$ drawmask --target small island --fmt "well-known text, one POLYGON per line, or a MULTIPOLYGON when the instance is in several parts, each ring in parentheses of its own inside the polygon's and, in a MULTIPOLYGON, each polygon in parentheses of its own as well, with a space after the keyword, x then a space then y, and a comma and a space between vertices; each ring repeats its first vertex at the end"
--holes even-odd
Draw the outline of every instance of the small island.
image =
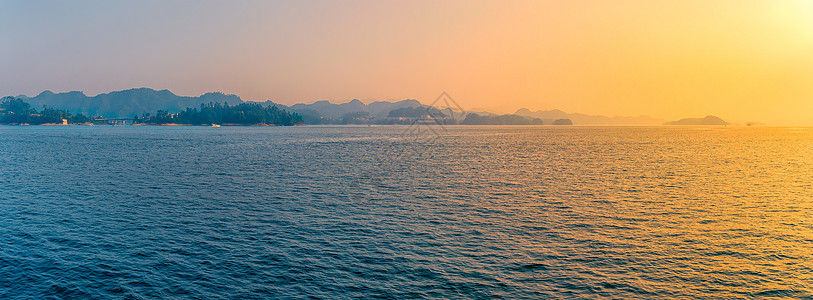
POLYGON ((558 119, 553 122, 553 125, 573 125, 573 122, 569 119, 558 119))
POLYGON ((686 118, 675 121, 667 122, 663 125, 727 125, 731 124, 727 122, 718 117, 711 115, 709 115, 703 118, 686 118))

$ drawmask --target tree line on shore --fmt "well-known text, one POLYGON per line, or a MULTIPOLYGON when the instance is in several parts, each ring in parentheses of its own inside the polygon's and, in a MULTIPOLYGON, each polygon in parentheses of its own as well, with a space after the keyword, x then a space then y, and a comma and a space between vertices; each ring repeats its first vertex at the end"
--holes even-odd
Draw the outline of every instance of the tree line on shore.
POLYGON ((233 106, 226 103, 217 103, 211 102, 207 104, 201 104, 199 108, 189 108, 176 114, 172 114, 163 110, 158 110, 155 115, 148 113, 143 114, 141 118, 134 117, 134 123, 149 124, 179 124, 196 125, 219 124, 258 125, 272 125, 289 126, 303 124, 302 117, 296 113, 291 113, 275 106, 264 106, 258 103, 242 103, 233 106))
POLYGON ((67 111, 44 106, 42 110, 39 111, 26 102, 21 99, 12 97, 5 97, 0 100, 0 123, 5 124, 29 124, 33 125, 48 124, 64 124, 63 120, 71 124, 89 123, 92 119, 80 113, 75 115, 67 111))
MULTIPOLYGON (((135 124, 174 124, 197 125, 222 124, 249 125, 275 125, 288 126, 302 124, 302 116, 296 113, 291 113, 272 105, 266 106, 256 103, 243 103, 233 106, 226 103, 219 103, 211 102, 207 104, 201 104, 199 108, 189 108, 178 113, 170 113, 164 110, 159 110, 154 114, 146 113, 141 116, 134 116, 131 122, 135 124)), ((0 124, 28 124, 32 125, 51 124, 93 124, 104 123, 107 121, 102 117, 89 117, 79 113, 75 115, 67 111, 46 106, 41 110, 36 109, 22 99, 13 97, 5 97, 0 100, 0 124)))

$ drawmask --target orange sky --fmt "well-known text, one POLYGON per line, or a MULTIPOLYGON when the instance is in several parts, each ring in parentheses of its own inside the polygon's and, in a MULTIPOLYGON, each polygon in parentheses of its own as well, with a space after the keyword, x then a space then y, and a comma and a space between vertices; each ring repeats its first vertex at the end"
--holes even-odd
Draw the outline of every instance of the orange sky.
POLYGON ((324 100, 341 102, 356 98, 364 101, 415 98, 427 103, 445 90, 465 108, 512 112, 521 107, 610 115, 647 115, 668 119, 714 114, 734 122, 761 121, 773 125, 813 125, 813 1, 687 1, 578 1, 288 1, 149 1, 127 3, 103 1, 41 2, 35 1, 1 2, 0 13, 0 94, 36 94, 43 90, 63 91, 78 90, 91 94, 136 87, 166 88, 183 95, 198 95, 212 90, 234 93, 248 100, 271 100, 286 104, 324 100))

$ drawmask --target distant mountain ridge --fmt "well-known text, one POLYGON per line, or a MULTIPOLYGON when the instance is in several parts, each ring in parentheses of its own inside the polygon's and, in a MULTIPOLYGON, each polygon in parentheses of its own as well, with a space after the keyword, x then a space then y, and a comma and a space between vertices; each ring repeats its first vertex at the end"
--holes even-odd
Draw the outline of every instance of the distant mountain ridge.
MULTIPOLYGON (((90 97, 79 91, 56 93, 45 91, 34 97, 17 96, 36 107, 46 106, 66 110, 75 114, 80 113, 90 116, 101 116, 109 118, 126 118, 162 110, 174 114, 189 108, 198 108, 201 104, 216 103, 227 103, 233 105, 246 102, 238 96, 216 92, 207 93, 197 97, 179 96, 167 90, 156 90, 148 88, 135 88, 126 90, 100 94, 90 97)), ((407 122, 409 117, 403 113, 414 114, 414 108, 428 109, 429 107, 414 99, 410 99, 393 102, 379 101, 366 104, 356 99, 338 104, 323 100, 308 104, 300 103, 288 106, 270 101, 258 102, 263 105, 273 105, 302 116, 305 124, 399 124, 407 122)), ((511 115, 500 116, 486 112, 477 113, 481 118, 468 121, 474 123, 501 123, 522 124, 529 123, 538 124, 537 118, 544 124, 552 124, 559 120, 569 119, 576 125, 656 125, 691 122, 682 120, 673 122, 647 116, 639 117, 590 115, 575 113, 567 113, 558 109, 532 111, 523 107, 511 115)), ((461 123, 467 116, 445 109, 441 112, 452 120, 452 124, 461 123)))
POLYGON ((202 104, 206 104, 211 102, 222 103, 226 102, 232 105, 239 104, 244 102, 241 98, 235 95, 229 95, 218 92, 207 93, 197 97, 178 96, 168 90, 155 90, 147 88, 135 88, 126 90, 100 94, 93 97, 88 97, 84 93, 76 91, 61 93, 54 93, 50 91, 45 91, 34 97, 18 96, 34 106, 47 106, 67 110, 73 113, 81 113, 91 116, 101 116, 109 118, 125 118, 146 113, 153 113, 159 110, 163 110, 172 113, 179 112, 189 107, 198 107, 202 104))
POLYGON ((485 114, 481 115, 477 113, 469 113, 466 117, 460 124, 465 125, 544 125, 542 120, 538 118, 527 117, 514 114, 498 115, 493 115, 485 114))
MULTIPOLYGON (((91 116, 100 116, 108 118, 128 118, 146 113, 154 113, 160 110, 170 113, 177 113, 189 108, 198 108, 201 104, 218 103, 226 103, 233 105, 247 102, 235 95, 229 95, 218 92, 207 93, 197 97, 179 96, 167 90, 156 90, 148 88, 135 88, 126 90, 100 94, 90 97, 79 91, 56 93, 47 90, 33 97, 22 95, 16 96, 36 107, 46 106, 66 110, 73 113, 80 113, 91 116)), ((273 105, 291 112, 299 113, 308 124, 398 123, 388 114, 394 110, 404 108, 414 108, 427 107, 416 100, 411 99, 394 102, 380 101, 365 104, 355 99, 346 103, 336 104, 324 100, 309 104, 300 103, 289 106, 270 101, 256 102, 266 106, 273 105)))
POLYGON ((310 104, 304 104, 300 103, 287 107, 292 111, 296 112, 308 110, 313 110, 325 117, 334 119, 341 118, 344 114, 358 112, 366 112, 375 117, 386 117, 390 111, 401 108, 410 107, 420 107, 425 106, 418 101, 413 99, 402 100, 395 102, 376 101, 369 104, 365 104, 355 98, 352 101, 341 104, 334 104, 327 101, 320 101, 310 104))
POLYGON ((429 108, 413 98, 396 102, 378 101, 366 104, 356 99, 354 99, 346 103, 336 104, 323 100, 308 104, 300 103, 288 106, 268 101, 262 103, 269 105, 275 105, 286 110, 300 114, 303 118, 306 124, 338 124, 397 123, 393 116, 390 116, 390 112, 400 109, 409 108, 429 108))
POLYGON ((600 115, 589 115, 577 113, 567 113, 558 109, 550 110, 544 110, 532 111, 526 108, 521 108, 514 113, 517 115, 542 119, 545 124, 550 124, 556 120, 561 119, 570 119, 576 125, 662 125, 666 120, 645 116, 632 117, 624 116, 615 116, 611 117, 600 115))

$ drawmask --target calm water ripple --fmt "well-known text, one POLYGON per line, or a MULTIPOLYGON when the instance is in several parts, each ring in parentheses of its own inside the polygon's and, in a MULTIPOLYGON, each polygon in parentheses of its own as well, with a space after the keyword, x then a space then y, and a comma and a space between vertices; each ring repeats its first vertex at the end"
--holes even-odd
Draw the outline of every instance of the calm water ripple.
POLYGON ((180 127, 106 126, 24 127, 0 126, 0 299, 169 298, 190 299, 349 298, 813 298, 813 128, 616 127, 450 127, 447 134, 431 141, 409 141, 397 137, 404 127, 180 127))

